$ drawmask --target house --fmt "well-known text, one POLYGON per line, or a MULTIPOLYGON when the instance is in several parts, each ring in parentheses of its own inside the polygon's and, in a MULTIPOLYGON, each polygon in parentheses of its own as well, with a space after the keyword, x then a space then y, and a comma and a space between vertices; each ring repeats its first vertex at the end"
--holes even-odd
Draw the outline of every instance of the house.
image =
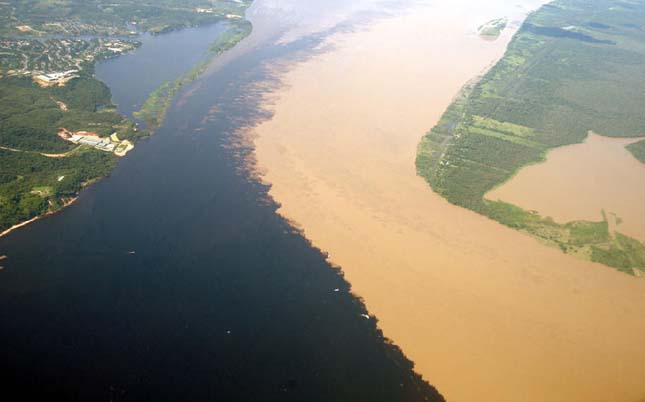
POLYGON ((73 78, 77 77, 76 72, 77 74, 78 70, 67 70, 69 71, 43 74, 38 75, 34 76, 34 80, 40 85, 44 87, 53 86, 64 86, 67 82, 73 78))

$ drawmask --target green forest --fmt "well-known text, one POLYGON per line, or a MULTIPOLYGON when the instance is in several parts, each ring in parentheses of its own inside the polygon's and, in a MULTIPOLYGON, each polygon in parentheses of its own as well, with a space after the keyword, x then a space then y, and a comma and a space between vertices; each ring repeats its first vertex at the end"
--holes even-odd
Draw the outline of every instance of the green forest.
MULTIPOLYGON (((161 33, 176 29, 227 20, 231 28, 211 48, 211 58, 230 48, 250 32, 250 23, 242 18, 251 0, 162 0, 109 2, 104 0, 27 0, 0 2, 0 36, 4 36, 4 43, 17 61, 14 66, 1 66, 4 70, 31 68, 30 64, 23 66, 23 61, 30 58, 20 50, 32 51, 39 43, 37 37, 55 34, 67 40, 55 39, 47 56, 50 64, 59 68, 67 62, 75 63, 76 59, 84 60, 76 77, 62 86, 40 87, 27 73, 0 77, 0 231, 37 216, 60 209, 85 185, 107 175, 116 165, 118 158, 115 154, 64 140, 58 134, 61 129, 92 132, 104 137, 116 134, 119 139, 134 142, 150 132, 138 130, 134 123, 120 115, 111 101, 111 93, 108 87, 94 77, 94 62, 106 57, 98 47, 103 39, 94 39, 90 42, 75 38, 83 34, 106 35, 134 35, 139 32, 161 33), (89 42, 94 58, 84 57, 89 42)), ((184 77, 154 92, 146 104, 147 120, 153 128, 161 122, 171 98, 180 86, 189 82, 202 72, 210 57, 184 77)), ((126 48, 136 47, 139 43, 131 41, 119 41, 126 48)))
POLYGON ((244 15, 244 11, 250 4, 251 0, 124 0, 117 2, 102 0, 10 0, 0 3, 0 34, 64 33, 73 35, 86 34, 127 34, 134 30, 161 33, 190 26, 195 26, 220 21, 230 15, 244 15), (20 25, 28 25, 33 31, 24 32, 15 28, 20 25))
POLYGON ((641 140, 641 141, 631 144, 626 147, 634 156, 636 158, 643 163, 645 163, 645 140, 641 140))
POLYGON ((146 133, 137 131, 133 123, 120 115, 112 104, 110 91, 105 85, 90 75, 85 74, 62 87, 41 88, 30 78, 6 77, 0 80, 0 171, 0 231, 22 221, 61 207, 65 198, 75 195, 83 184, 108 174, 118 160, 116 155, 88 147, 75 145, 58 137, 57 132, 61 127, 73 131, 90 131, 106 136, 116 132, 121 139, 135 140, 146 133), (66 105, 66 111, 61 108, 61 102, 66 105))
MULTIPOLYGON (((444 114, 438 124, 424 136, 419 146, 416 164, 418 173, 425 178, 435 191, 452 203, 475 211, 504 224, 530 234, 569 253, 614 267, 630 274, 636 269, 645 268, 645 244, 618 233, 609 233, 606 222, 570 222, 562 225, 550 219, 503 202, 486 200, 484 194, 509 179, 523 166, 543 161, 548 150, 561 146, 582 142, 590 130, 606 136, 637 137, 645 135, 645 115, 642 111, 645 97, 645 3, 602 0, 556 0, 531 14, 512 40, 503 58, 477 82, 466 87, 444 114)), ((630 151, 641 160, 645 146, 643 142, 630 146, 630 151)))

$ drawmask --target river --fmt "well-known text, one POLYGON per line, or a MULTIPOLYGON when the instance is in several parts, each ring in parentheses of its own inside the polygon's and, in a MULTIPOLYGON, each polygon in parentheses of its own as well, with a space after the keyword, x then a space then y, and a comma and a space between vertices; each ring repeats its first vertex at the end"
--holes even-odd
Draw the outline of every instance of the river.
POLYGON ((645 185, 645 165, 636 159, 625 147, 640 140, 633 138, 613 138, 590 133, 584 143, 561 147, 548 153, 545 162, 523 168, 515 177, 487 194, 487 198, 496 200, 500 199, 553 218, 561 223, 577 220, 602 221, 603 213, 616 216, 619 223, 615 230, 645 242, 645 185))
POLYGON ((209 46, 227 27, 225 23, 218 23, 201 27, 184 29, 159 36, 143 33, 136 39, 142 43, 141 48, 134 52, 122 55, 116 58, 110 59, 98 64, 95 69, 97 77, 109 85, 113 94, 113 103, 117 104, 120 112, 130 117, 141 108, 148 95, 164 82, 171 82, 189 71, 205 56, 209 46))
MULTIPOLYGON (((645 358, 645 283, 606 267, 574 259, 474 213, 455 207, 434 193, 414 171, 415 148, 424 133, 433 126, 460 88, 499 58, 522 18, 542 1, 331 1, 258 0, 248 12, 255 33, 212 63, 205 76, 176 96, 162 129, 126 156, 110 177, 87 189, 74 206, 0 239, 0 252, 9 255, 0 274, 0 340, 6 347, 1 366, 16 389, 41 396, 60 395, 73 399, 392 401, 437 400, 436 392, 411 371, 411 365, 382 336, 392 339, 415 364, 415 370, 451 401, 540 402, 636 402, 645 397, 641 366, 645 358), (475 34, 479 24, 507 15, 511 26, 497 42, 484 42, 475 34), (356 295, 378 319, 368 318, 356 295)), ((140 102, 142 94, 120 95, 115 83, 115 98, 123 109, 140 102)))
MULTIPOLYGON (((338 270, 328 263, 324 255, 274 211, 279 207, 267 195, 268 187, 249 176, 242 158, 251 151, 229 146, 235 133, 265 117, 253 87, 272 78, 265 68, 267 61, 299 59, 313 53, 325 34, 340 28, 333 23, 298 27, 290 14, 272 6, 270 1, 259 1, 250 12, 258 29, 238 47, 217 60, 206 75, 180 93, 170 109, 165 123, 150 139, 140 142, 108 177, 83 191, 74 205, 0 239, 0 252, 6 255, 0 275, 0 330, 2 383, 5 394, 36 400, 188 401, 219 400, 252 401, 404 401, 442 400, 435 390, 412 371, 412 364, 383 335, 338 270)), ((207 41, 186 44, 187 40, 215 35, 220 27, 207 27, 149 38, 136 53, 105 62, 96 71, 110 85, 122 113, 130 114, 156 85, 182 72, 190 63, 180 58, 193 56, 207 41)), ((339 12, 332 3, 321 3, 317 7, 339 12)))
POLYGON ((416 369, 442 392, 447 400, 461 402, 574 402, 639 401, 645 399, 642 364, 645 359, 645 282, 609 268, 573 258, 486 218, 452 205, 432 191, 426 182, 416 175, 414 161, 417 146, 424 133, 434 125, 461 87, 501 56, 513 30, 506 31, 497 42, 483 42, 475 33, 480 23, 507 15, 513 28, 526 12, 539 6, 540 1, 460 1, 406 2, 387 17, 328 37, 316 56, 292 64, 277 63, 267 66, 280 80, 281 85, 264 92, 266 113, 272 117, 247 131, 247 138, 255 144, 255 167, 262 179, 271 184, 270 195, 282 206, 278 210, 342 268, 355 293, 364 299, 369 310, 378 317, 381 329, 416 363, 416 369))

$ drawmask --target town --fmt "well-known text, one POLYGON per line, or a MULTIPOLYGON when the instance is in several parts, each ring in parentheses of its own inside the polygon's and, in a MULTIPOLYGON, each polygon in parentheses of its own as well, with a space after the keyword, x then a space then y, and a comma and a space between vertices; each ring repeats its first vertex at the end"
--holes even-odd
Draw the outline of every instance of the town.
POLYGON ((131 40, 119 39, 94 38, 89 40, 76 38, 62 39, 18 39, 11 38, 0 40, 0 76, 32 76, 39 84, 47 86, 56 85, 62 85, 86 67, 88 63, 109 58, 133 50, 139 46, 139 42, 131 40))

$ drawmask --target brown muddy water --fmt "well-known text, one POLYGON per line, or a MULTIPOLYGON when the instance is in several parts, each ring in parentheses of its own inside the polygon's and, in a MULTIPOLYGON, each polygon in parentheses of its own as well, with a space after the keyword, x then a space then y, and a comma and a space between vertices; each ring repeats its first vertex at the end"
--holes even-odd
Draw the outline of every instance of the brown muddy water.
POLYGON ((562 223, 574 220, 587 220, 598 221, 603 219, 602 211, 619 217, 622 222, 615 227, 617 231, 645 241, 645 165, 639 161, 624 147, 629 144, 640 140, 632 138, 612 138, 590 133, 585 142, 559 148, 549 152, 545 162, 524 168, 511 180, 487 194, 487 198, 495 200, 499 199, 522 207, 529 210, 535 210, 544 216, 550 216, 562 223))
POLYGON ((513 31, 506 31, 497 42, 486 42, 476 36, 476 28, 483 22, 506 15, 516 22, 526 11, 537 7, 541 1, 491 2, 465 1, 414 3, 358 29, 331 35, 321 53, 298 63, 268 65, 283 83, 269 92, 263 104, 274 116, 246 133, 255 141, 257 170, 272 187, 269 194, 282 205, 279 212, 301 229, 314 245, 329 253, 330 260, 341 266, 355 293, 364 298, 370 312, 378 316, 381 329, 415 362, 417 370, 451 401, 574 402, 638 401, 645 398, 642 363, 645 359, 645 282, 600 265, 572 258, 481 216, 445 202, 415 172, 414 162, 417 144, 425 132, 434 125, 460 88, 502 55, 513 31))

